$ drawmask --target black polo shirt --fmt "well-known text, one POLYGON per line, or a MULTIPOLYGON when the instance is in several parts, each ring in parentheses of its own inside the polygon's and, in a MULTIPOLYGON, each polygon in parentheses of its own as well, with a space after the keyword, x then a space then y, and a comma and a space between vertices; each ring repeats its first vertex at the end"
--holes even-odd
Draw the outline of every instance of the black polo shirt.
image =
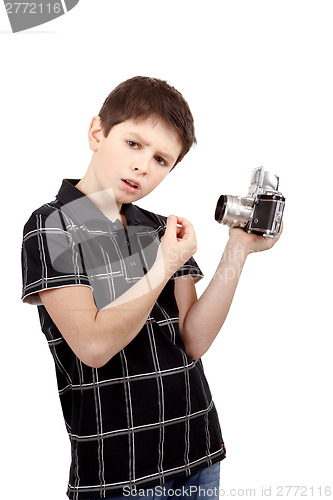
POLYGON ((217 414, 203 369, 202 359, 194 361, 187 355, 179 331, 177 306, 174 293, 174 280, 183 275, 191 275, 195 281, 204 276, 192 257, 170 279, 159 296, 144 326, 137 336, 105 365, 97 369, 89 367, 79 360, 67 344, 41 302, 37 292, 47 289, 78 285, 91 287, 98 311, 117 298, 137 282, 151 267, 154 262, 160 239, 165 231, 166 219, 132 204, 123 205, 127 223, 127 230, 120 220, 111 221, 96 207, 92 201, 75 187, 78 180, 64 179, 55 200, 34 211, 25 226, 22 246, 23 302, 37 304, 41 326, 54 359, 59 393, 64 417, 71 443, 72 458, 67 494, 71 499, 102 498, 123 492, 123 487, 148 488, 163 484, 173 479, 187 476, 224 458, 225 451, 217 414))

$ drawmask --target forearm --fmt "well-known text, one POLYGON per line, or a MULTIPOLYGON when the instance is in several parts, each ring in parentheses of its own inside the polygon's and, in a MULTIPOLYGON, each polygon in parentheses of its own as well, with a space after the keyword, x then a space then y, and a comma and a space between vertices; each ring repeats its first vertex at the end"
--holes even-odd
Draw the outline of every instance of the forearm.
POLYGON ((104 365, 113 356, 126 346, 140 331, 144 325, 157 299, 168 280, 170 276, 166 273, 162 259, 157 259, 149 272, 126 292, 98 312, 96 315, 94 323, 94 345, 93 347, 96 367, 104 365))
POLYGON ((239 246, 229 240, 227 244, 224 252, 212 279, 208 286, 202 295, 191 307, 187 313, 183 324, 182 337, 188 354, 194 359, 201 357, 208 349, 220 330, 228 314, 241 273, 248 254, 241 245, 239 246))
POLYGON ((172 275, 192 256, 196 249, 196 242, 195 235, 192 225, 184 219, 170 215, 167 221, 165 232, 160 241, 155 262, 149 272, 127 291, 98 312, 92 289, 87 286, 67 286, 44 290, 40 292, 41 299, 48 313, 69 346, 79 359, 85 364, 94 368, 98 368, 102 366, 131 342, 143 327, 155 303, 164 287, 172 275))

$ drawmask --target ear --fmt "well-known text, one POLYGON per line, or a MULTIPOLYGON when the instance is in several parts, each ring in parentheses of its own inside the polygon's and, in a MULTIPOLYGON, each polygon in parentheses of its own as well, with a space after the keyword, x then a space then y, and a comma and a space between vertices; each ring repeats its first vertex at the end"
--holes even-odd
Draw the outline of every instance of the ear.
POLYGON ((88 136, 89 144, 90 149, 94 152, 98 151, 100 145, 102 133, 101 121, 99 116, 95 116, 90 123, 88 136))

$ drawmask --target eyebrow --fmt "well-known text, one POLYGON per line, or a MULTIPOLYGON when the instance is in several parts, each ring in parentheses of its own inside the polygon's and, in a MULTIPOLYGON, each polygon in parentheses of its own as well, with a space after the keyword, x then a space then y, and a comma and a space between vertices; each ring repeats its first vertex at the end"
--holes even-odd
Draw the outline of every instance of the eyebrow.
MULTIPOLYGON (((138 133, 134 132, 129 132, 130 135, 134 136, 139 142, 148 147, 151 145, 141 137, 138 133)), ((166 159, 171 163, 175 162, 174 158, 170 155, 159 150, 158 149, 158 154, 165 158, 166 159)))

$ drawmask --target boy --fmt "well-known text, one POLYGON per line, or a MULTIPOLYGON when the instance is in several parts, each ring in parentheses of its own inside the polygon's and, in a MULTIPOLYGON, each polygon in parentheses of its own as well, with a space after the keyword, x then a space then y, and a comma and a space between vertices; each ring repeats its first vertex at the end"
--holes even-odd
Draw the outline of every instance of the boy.
POLYGON ((247 234, 242 229, 231 229, 229 241, 212 280, 201 297, 197 298, 194 283, 203 276, 193 256, 196 250, 195 232, 190 222, 180 217, 172 216, 165 218, 132 204, 151 192, 181 160, 196 141, 192 115, 182 95, 164 81, 137 76, 122 83, 108 96, 98 116, 93 118, 89 130, 89 145, 93 153, 89 167, 81 180, 65 179, 55 200, 37 209, 25 225, 22 251, 23 301, 37 305, 42 329, 46 336, 55 362, 59 392, 65 421, 71 442, 72 458, 67 495, 72 499, 121 498, 141 490, 141 496, 155 495, 152 488, 163 485, 165 497, 181 487, 184 497, 194 493, 193 485, 215 490, 216 499, 219 482, 219 463, 226 455, 217 415, 200 359, 212 343, 226 318, 242 268, 249 253, 270 248, 278 241, 247 234))

